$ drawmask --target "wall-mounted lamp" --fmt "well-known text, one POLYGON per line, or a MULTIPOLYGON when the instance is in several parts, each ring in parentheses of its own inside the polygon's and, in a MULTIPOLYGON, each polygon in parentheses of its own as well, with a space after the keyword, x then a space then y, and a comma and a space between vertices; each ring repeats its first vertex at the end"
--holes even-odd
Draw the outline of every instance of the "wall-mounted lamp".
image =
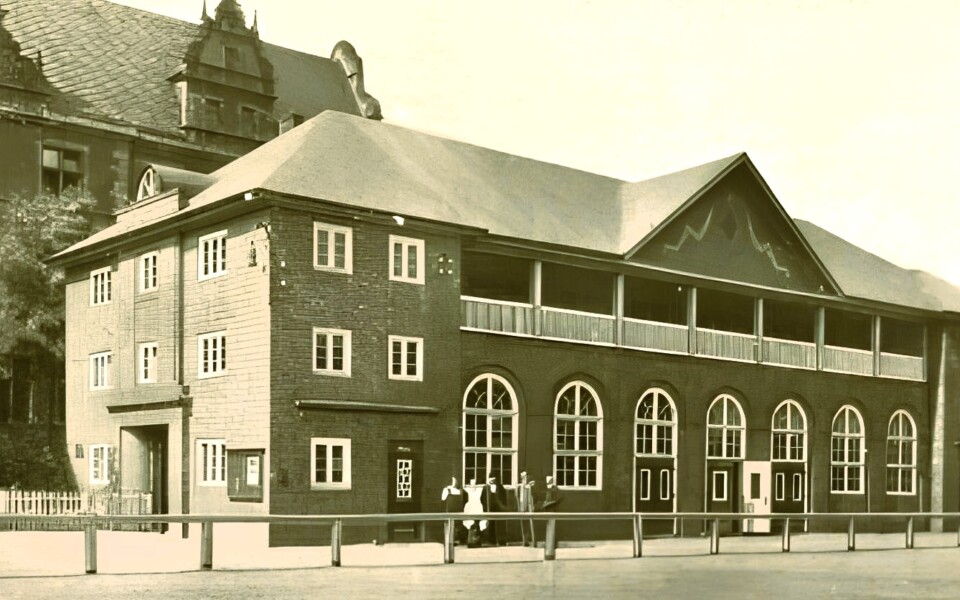
POLYGON ((453 274, 453 268, 454 258, 448 258, 446 254, 440 254, 438 257, 438 270, 439 274, 453 274))

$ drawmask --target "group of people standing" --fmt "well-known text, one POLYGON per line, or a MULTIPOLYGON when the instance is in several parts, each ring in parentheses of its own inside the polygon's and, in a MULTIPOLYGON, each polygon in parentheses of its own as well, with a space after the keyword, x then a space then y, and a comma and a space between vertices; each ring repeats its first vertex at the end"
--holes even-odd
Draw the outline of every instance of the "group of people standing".
MULTIPOLYGON (((461 488, 456 478, 451 478, 451 483, 442 489, 441 498, 446 512, 461 512, 468 514, 503 512, 530 512, 555 510, 561 499, 561 493, 550 475, 546 477, 545 489, 540 504, 536 502, 533 489, 536 482, 528 480, 527 472, 521 472, 518 484, 510 491, 500 483, 496 474, 489 474, 486 483, 478 483, 474 478, 461 488), (508 499, 510 495, 514 496, 512 504, 508 499)), ((457 540, 469 547, 476 547, 484 543, 495 546, 506 544, 506 522, 499 520, 492 521, 467 519, 462 521, 463 529, 457 528, 457 540)), ((536 541, 533 519, 520 519, 521 540, 524 546, 536 546, 536 541)))

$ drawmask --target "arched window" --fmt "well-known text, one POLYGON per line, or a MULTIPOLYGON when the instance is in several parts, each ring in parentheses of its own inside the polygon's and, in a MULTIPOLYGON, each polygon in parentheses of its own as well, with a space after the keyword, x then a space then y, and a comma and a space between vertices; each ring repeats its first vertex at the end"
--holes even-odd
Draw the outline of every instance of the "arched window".
POLYGON ((645 392, 638 401, 635 418, 635 455, 640 456, 675 456, 676 413, 672 400, 663 390, 655 388, 645 392))
POLYGON ((864 430, 862 418, 858 411, 850 406, 844 406, 838 412, 834 419, 832 427, 831 468, 831 493, 863 493, 864 441, 864 430))
POLYGON ((463 429, 463 447, 464 483, 474 479, 478 482, 485 482, 490 473, 497 474, 501 483, 505 485, 513 485, 517 466, 517 427, 518 411, 515 393, 509 383, 503 378, 494 374, 484 374, 473 380, 467 388, 464 398, 463 429))
POLYGON ((794 400, 784 400, 774 412, 772 423, 772 439, 771 456, 773 461, 792 462, 804 462, 806 458, 805 447, 806 419, 802 409, 794 400))
POLYGON ((894 413, 889 423, 887 441, 887 492, 891 494, 911 495, 915 494, 916 464, 916 428, 913 419, 907 412, 901 410, 894 413))
POLYGON ((556 482, 558 486, 601 488, 602 476, 602 411, 598 397, 594 389, 585 383, 577 381, 566 385, 558 395, 555 407, 554 432, 554 473, 556 482))
POLYGON ((745 454, 744 442, 745 432, 745 421, 742 409, 737 401, 730 395, 722 394, 713 401, 708 412, 707 427, 707 457, 714 459, 743 459, 745 454))

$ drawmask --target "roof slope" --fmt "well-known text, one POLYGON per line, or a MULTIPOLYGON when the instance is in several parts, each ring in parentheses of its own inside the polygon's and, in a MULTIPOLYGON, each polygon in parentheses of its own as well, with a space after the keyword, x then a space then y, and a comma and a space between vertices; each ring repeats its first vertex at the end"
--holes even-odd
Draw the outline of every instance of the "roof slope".
MULTIPOLYGON (((65 96, 59 100, 69 112, 83 112, 147 127, 171 131, 179 129, 179 105, 173 85, 167 80, 182 62, 188 46, 200 32, 199 25, 102 0, 1 0, 2 8, 9 11, 2 24, 21 45, 23 54, 32 58, 42 51, 43 72, 49 82, 65 96)), ((278 110, 293 110, 308 118, 327 108, 359 114, 350 86, 342 69, 330 59, 297 52, 263 43, 264 54, 274 65, 278 110)))

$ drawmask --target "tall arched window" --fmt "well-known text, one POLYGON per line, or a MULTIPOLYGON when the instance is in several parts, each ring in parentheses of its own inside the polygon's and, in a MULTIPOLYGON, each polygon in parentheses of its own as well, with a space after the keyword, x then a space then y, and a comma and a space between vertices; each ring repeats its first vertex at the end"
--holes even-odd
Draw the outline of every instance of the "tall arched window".
POLYGON ((887 441, 887 482, 886 489, 889 494, 915 495, 916 463, 916 428, 913 419, 907 412, 901 410, 894 413, 889 423, 887 441))
POLYGON ((834 419, 832 427, 831 468, 831 493, 863 493, 864 443, 864 430, 862 418, 858 411, 850 406, 844 406, 839 410, 834 419))
POLYGON ((772 423, 772 434, 771 455, 772 461, 795 462, 805 462, 805 443, 806 421, 804 412, 794 400, 786 400, 780 404, 774 413, 772 423))
POLYGON ((745 421, 742 409, 738 402, 731 395, 723 394, 714 399, 708 412, 707 427, 707 457, 714 459, 743 459, 745 455, 744 439, 745 435, 745 421))
POLYGON ((635 455, 640 456, 675 456, 675 450, 676 412, 671 398, 661 389, 655 388, 645 392, 638 403, 635 418, 635 455))
POLYGON ((587 384, 579 381, 566 385, 558 395, 555 407, 554 432, 554 474, 558 486, 600 488, 602 483, 602 411, 596 391, 587 384))
POLYGON ((464 396, 463 431, 463 447, 464 483, 474 479, 478 482, 485 482, 490 473, 497 474, 502 484, 513 485, 517 466, 517 429, 518 409, 514 390, 504 378, 494 374, 484 374, 474 379, 468 386, 464 396))

